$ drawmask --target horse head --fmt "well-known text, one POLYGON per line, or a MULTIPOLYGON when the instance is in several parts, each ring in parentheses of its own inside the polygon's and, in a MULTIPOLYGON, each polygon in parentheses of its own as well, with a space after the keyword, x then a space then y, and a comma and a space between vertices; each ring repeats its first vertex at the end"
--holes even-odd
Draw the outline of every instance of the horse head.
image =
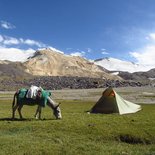
POLYGON ((61 103, 60 103, 53 109, 53 113, 57 120, 58 119, 62 119, 61 110, 59 106, 61 103))

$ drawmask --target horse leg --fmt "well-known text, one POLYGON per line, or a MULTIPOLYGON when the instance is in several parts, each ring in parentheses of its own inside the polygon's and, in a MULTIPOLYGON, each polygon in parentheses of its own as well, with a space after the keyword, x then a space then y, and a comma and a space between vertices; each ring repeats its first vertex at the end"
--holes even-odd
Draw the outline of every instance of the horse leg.
POLYGON ((47 104, 53 111, 53 113, 56 118, 57 119, 61 119, 62 118, 61 111, 59 105, 60 104, 55 103, 49 96, 47 99, 47 104))
POLYGON ((41 119, 41 106, 38 105, 35 115, 34 115, 37 120, 38 118, 41 119), (38 114, 39 112, 39 117, 37 116, 38 114))
POLYGON ((18 112, 21 120, 22 119, 23 119, 22 115, 21 110, 23 106, 24 105, 19 105, 18 108, 18 112))
POLYGON ((38 106, 35 113, 34 117, 37 119, 38 119, 38 115, 37 117, 39 110, 39 106, 38 106))
POLYGON ((41 106, 39 106, 39 119, 41 119, 41 110, 42 110, 41 106))
POLYGON ((15 113, 19 105, 16 104, 12 109, 12 119, 16 118, 15 117, 15 113))
POLYGON ((17 91, 14 95, 12 105, 12 119, 16 118, 15 117, 15 113, 18 107, 17 93, 17 91))

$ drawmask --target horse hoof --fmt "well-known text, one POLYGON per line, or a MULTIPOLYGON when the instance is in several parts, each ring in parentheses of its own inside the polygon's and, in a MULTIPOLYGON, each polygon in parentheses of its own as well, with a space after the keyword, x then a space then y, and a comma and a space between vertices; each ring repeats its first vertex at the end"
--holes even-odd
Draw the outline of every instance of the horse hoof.
POLYGON ((58 118, 55 118, 59 120, 63 118, 61 117, 57 117, 58 118))
POLYGON ((38 119, 37 115, 36 117, 35 115, 35 119, 38 119))
POLYGON ((13 118, 12 116, 11 120, 15 120, 14 116, 13 118))

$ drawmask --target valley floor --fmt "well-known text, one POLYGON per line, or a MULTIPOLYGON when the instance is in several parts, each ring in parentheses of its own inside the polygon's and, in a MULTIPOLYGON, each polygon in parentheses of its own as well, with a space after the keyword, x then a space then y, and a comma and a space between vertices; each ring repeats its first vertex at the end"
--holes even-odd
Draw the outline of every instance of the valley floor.
MULTIPOLYGON (((114 88, 114 89, 120 96, 129 101, 139 104, 154 104, 155 102, 155 87, 147 86, 143 87, 124 87, 114 88)), ((101 97, 102 93, 106 88, 99 88, 95 89, 71 89, 55 90, 51 90, 52 94, 52 98, 56 100, 77 100, 94 101, 94 102, 96 101, 101 97)), ((13 97, 14 91, 0 91, 0 99, 10 99, 13 97)))
POLYGON ((116 92, 124 98, 130 101, 141 104, 143 110, 133 114, 122 115, 114 114, 90 114, 86 113, 95 103, 101 95, 104 89, 84 89, 70 90, 72 89, 64 90, 53 90, 52 95, 55 100, 62 103, 60 106, 61 107, 63 119, 61 120, 56 120, 49 108, 43 108, 42 115, 43 120, 36 120, 33 116, 37 106, 23 106, 22 112, 25 119, 20 120, 17 112, 16 114, 16 120, 11 120, 11 106, 13 94, 15 92, 0 92, 0 155, 23 155, 21 154, 36 155, 46 154, 55 155, 95 155, 93 154, 104 155, 151 155, 155 154, 155 107, 154 102, 155 104, 155 88, 147 87, 144 88, 140 87, 129 87, 127 88, 115 88, 116 92))
MULTIPOLYGON (((125 99, 138 104, 138 103, 143 104, 151 104, 155 103, 155 87, 121 87, 119 88, 114 88, 114 89, 119 95, 125 99)), ((100 88, 96 89, 72 89, 60 90, 56 90, 52 91, 53 97, 54 99, 61 100, 81 100, 92 101, 96 101, 101 97, 102 93, 106 88, 100 88)))

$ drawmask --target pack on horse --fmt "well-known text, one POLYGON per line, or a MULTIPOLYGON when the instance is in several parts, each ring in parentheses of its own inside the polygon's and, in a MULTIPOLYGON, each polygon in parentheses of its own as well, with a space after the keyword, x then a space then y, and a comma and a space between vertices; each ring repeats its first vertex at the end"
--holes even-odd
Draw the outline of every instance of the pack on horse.
MULTIPOLYGON (((22 88, 15 92, 12 104, 12 119, 16 118, 15 117, 15 113, 17 109, 21 120, 23 118, 22 115, 21 110, 24 104, 25 105, 38 105, 35 115, 35 117, 41 119, 41 110, 43 106, 44 108, 46 104, 47 105, 53 110, 53 113, 57 120, 62 118, 61 111, 59 105, 52 100, 50 96, 51 96, 51 92, 41 89, 36 89, 35 93, 36 93, 34 98, 33 94, 27 94, 30 92, 31 88, 29 89, 22 88), (39 114, 39 118, 38 116, 39 114)), ((38 88, 40 87, 32 86, 32 88, 34 87, 38 88)))

